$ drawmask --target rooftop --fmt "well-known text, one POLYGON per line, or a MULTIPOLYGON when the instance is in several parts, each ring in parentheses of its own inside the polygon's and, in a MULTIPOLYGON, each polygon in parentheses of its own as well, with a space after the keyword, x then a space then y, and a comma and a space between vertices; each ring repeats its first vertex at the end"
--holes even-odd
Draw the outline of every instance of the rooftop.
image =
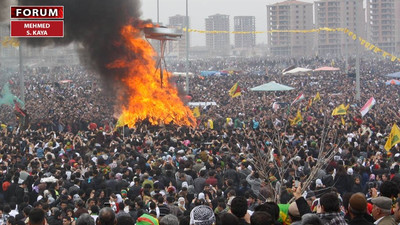
POLYGON ((285 0, 287 1, 279 2, 272 5, 304 5, 311 4, 311 5, 314 3, 310 3, 296 0, 285 0))

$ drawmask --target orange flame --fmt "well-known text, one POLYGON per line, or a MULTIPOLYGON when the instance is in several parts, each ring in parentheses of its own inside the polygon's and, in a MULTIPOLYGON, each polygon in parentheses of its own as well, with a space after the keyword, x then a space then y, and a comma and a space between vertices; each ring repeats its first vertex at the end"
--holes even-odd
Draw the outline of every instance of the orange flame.
MULTIPOLYGON (((140 36, 140 30, 130 25, 122 27, 121 34, 126 48, 132 53, 121 57, 108 65, 108 68, 114 68, 123 69, 128 72, 120 79, 127 89, 129 94, 128 99, 124 99, 124 93, 119 93, 119 102, 122 109, 122 113, 119 119, 120 125, 127 125, 132 128, 136 123, 147 119, 152 125, 167 124, 173 123, 179 125, 195 126, 195 119, 192 112, 188 107, 184 105, 178 95, 177 88, 170 83, 168 78, 163 80, 163 88, 160 87, 160 81, 159 70, 157 71, 154 59, 156 54, 153 50, 152 46, 140 36)), ((165 74, 169 77, 169 73, 164 71, 165 74)))

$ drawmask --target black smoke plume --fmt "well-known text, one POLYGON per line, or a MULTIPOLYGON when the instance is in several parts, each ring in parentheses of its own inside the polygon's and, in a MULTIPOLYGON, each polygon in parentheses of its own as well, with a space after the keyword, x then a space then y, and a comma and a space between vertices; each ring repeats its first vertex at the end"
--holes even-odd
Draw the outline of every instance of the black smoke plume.
POLYGON ((137 22, 141 14, 140 9, 140 0, 47 0, 20 0, 20 5, 60 5, 64 6, 64 38, 30 38, 22 39, 23 42, 31 46, 46 46, 53 45, 58 46, 63 45, 67 45, 73 42, 80 43, 84 48, 88 56, 90 66, 98 71, 104 78, 111 78, 117 74, 122 74, 112 70, 107 69, 107 64, 115 60, 119 56, 126 53, 126 49, 122 46, 117 44, 121 41, 120 31, 123 26, 132 23, 137 22))

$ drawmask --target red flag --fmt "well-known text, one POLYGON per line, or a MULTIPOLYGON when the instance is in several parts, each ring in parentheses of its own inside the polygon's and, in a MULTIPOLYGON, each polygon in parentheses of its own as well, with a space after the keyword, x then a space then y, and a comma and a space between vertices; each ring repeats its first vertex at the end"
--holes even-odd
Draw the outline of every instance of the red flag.
POLYGON ((26 117, 26 112, 22 109, 20 108, 18 103, 15 103, 15 111, 16 111, 21 115, 24 117, 26 117))

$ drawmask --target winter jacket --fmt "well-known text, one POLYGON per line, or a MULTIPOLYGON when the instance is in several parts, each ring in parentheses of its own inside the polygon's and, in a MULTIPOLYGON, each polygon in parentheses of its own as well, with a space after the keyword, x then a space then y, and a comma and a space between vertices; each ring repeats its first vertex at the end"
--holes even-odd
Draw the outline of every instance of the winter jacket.
POLYGON ((368 221, 362 216, 358 216, 356 217, 351 220, 350 220, 348 224, 351 225, 372 225, 374 224, 368 221))
POLYGON ((322 214, 318 214, 318 215, 323 222, 324 225, 347 225, 346 220, 345 222, 344 216, 339 213, 320 213, 322 214))

